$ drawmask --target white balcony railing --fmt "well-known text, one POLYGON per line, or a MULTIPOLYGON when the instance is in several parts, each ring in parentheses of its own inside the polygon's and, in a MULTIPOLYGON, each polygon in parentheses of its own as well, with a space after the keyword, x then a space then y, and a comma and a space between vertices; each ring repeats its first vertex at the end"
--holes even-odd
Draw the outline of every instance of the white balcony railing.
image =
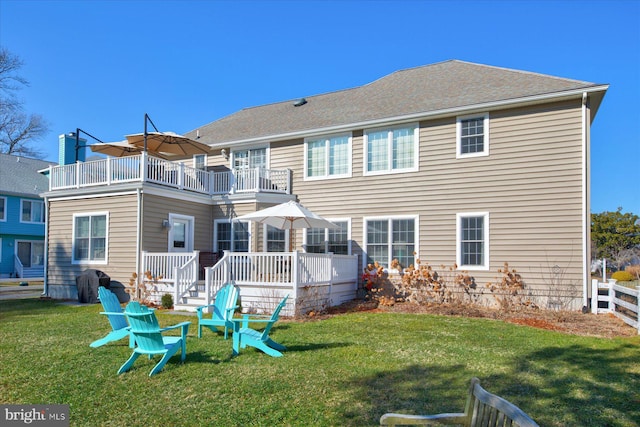
POLYGON ((277 170, 256 168, 218 172, 210 172, 190 167, 182 163, 164 160, 144 154, 119 158, 111 157, 93 161, 50 167, 50 191, 99 186, 106 186, 129 182, 148 182, 203 194, 214 195, 253 192, 265 192, 291 194, 291 174, 289 169, 277 170))

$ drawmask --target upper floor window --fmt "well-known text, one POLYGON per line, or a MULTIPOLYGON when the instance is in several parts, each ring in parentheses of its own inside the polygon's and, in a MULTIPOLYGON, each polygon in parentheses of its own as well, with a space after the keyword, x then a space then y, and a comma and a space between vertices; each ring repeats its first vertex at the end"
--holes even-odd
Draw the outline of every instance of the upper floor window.
POLYGON ((465 213, 457 214, 457 239, 456 262, 459 268, 470 270, 489 270, 489 214, 485 212, 481 213, 465 213))
POLYGON ((198 154, 193 156, 193 164, 195 169, 204 170, 208 169, 207 168, 207 155, 205 154, 198 154))
POLYGON ((351 253, 350 242, 350 225, 348 220, 329 220, 341 228, 337 229, 313 228, 306 229, 305 242, 305 250, 309 253, 331 253, 343 255, 348 255, 351 253))
POLYGON ((45 215, 44 202, 40 201, 21 200, 21 214, 20 221, 28 223, 45 223, 45 215))
POLYGON ((108 212, 98 212, 96 213, 74 214, 73 219, 74 224, 72 242, 73 240, 72 261, 75 263, 82 263, 86 262, 99 263, 107 263, 108 212))
POLYGON ((0 197, 0 221, 6 221, 7 200, 6 198, 7 197, 0 197))
POLYGON ((365 132, 365 175, 412 171, 418 170, 418 126, 414 123, 413 125, 391 128, 370 130, 365 132))
POLYGON ((351 176, 351 137, 347 135, 334 136, 309 139, 305 141, 305 179, 346 177, 351 176))
POLYGON ((233 159, 232 163, 233 169, 244 169, 267 168, 267 148, 261 148, 232 151, 233 159))
POLYGON ((376 261, 387 269, 395 258, 399 262, 402 268, 406 268, 415 263, 416 244, 418 237, 417 217, 412 217, 404 218, 400 217, 398 218, 377 218, 365 219, 366 240, 365 244, 367 256, 367 264, 372 264, 376 261))
POLYGON ((487 156, 489 153, 489 114, 482 115, 458 117, 456 125, 457 158, 480 156, 487 156))

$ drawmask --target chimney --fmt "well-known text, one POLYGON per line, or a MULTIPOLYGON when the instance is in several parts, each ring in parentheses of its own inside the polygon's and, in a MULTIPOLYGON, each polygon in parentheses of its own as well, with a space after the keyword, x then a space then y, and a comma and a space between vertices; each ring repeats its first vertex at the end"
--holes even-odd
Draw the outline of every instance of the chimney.
POLYGON ((70 133, 59 135, 59 165, 73 164, 77 161, 85 162, 85 148, 87 140, 82 138, 78 139, 79 147, 76 147, 76 136, 75 132, 70 132, 70 133))

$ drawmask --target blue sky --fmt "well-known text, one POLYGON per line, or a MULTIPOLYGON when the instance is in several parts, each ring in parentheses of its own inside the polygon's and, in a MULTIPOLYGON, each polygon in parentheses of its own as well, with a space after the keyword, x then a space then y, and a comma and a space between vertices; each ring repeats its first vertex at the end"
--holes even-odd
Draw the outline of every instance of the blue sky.
POLYGON ((21 73, 31 84, 19 93, 28 112, 42 114, 50 125, 50 132, 40 143, 49 160, 57 161, 57 135, 80 128, 104 141, 121 141, 126 134, 142 132, 145 112, 161 130, 184 133, 244 108, 360 86, 397 70, 455 59, 611 85, 592 127, 592 212, 613 211, 619 206, 640 216, 640 109, 635 105, 640 99, 640 1, 297 1, 72 1, 0 0, 0 44, 25 61, 21 73))

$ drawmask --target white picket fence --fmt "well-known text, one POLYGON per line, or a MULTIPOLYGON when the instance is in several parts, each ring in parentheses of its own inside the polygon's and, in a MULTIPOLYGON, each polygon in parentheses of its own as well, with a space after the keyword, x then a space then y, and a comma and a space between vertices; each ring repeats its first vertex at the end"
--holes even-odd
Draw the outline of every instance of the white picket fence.
POLYGON ((639 316, 640 310, 640 285, 635 289, 633 289, 616 284, 616 281, 611 279, 607 282, 603 283, 594 279, 592 282, 592 313, 611 313, 623 320, 624 322, 637 329, 640 335, 640 320, 639 316))

